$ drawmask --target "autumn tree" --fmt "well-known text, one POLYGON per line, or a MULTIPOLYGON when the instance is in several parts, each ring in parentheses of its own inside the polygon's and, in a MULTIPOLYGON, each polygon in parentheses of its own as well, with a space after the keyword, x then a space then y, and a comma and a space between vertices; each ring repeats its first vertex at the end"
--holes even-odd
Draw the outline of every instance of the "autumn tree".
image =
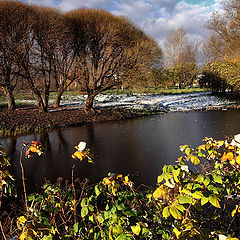
POLYGON ((178 65, 180 62, 180 56, 183 49, 186 44, 187 44, 188 40, 186 36, 185 31, 183 27, 181 27, 176 31, 172 30, 170 31, 166 40, 164 43, 164 48, 165 62, 166 66, 172 67, 178 65))
POLYGON ((141 66, 149 62, 147 58, 144 64, 144 56, 148 53, 152 51, 151 44, 153 47, 153 41, 145 34, 125 18, 115 16, 106 11, 89 9, 78 9, 67 14, 67 16, 72 22, 74 26, 74 33, 75 45, 74 50, 78 58, 78 72, 81 85, 88 95, 86 102, 85 109, 86 111, 93 110, 93 101, 95 96, 101 92, 114 86, 119 85, 141 66))
POLYGON ((230 89, 235 93, 240 91, 239 71, 240 61, 240 53, 239 49, 240 37, 240 2, 237 0, 229 0, 222 3, 222 11, 214 13, 207 22, 205 26, 209 31, 210 38, 209 36, 210 41, 205 42, 209 49, 206 55, 210 61, 205 66, 205 70, 206 74, 215 74, 217 79, 219 80, 217 89, 225 92, 226 88, 230 89))
POLYGON ((173 83, 178 85, 180 88, 185 87, 192 84, 194 79, 197 74, 196 56, 197 48, 195 43, 189 42, 186 36, 184 28, 180 27, 177 31, 170 31, 168 37, 164 43, 164 47, 165 65, 166 71, 164 72, 169 74, 169 78, 173 78, 172 81, 173 83))
MULTIPOLYGON (((222 5, 223 9, 222 13, 218 12, 215 12, 210 18, 205 25, 205 26, 209 31, 210 29, 210 35, 212 34, 214 36, 219 40, 217 41, 221 41, 225 47, 224 50, 225 56, 232 57, 239 57, 239 53, 240 33, 240 2, 237 0, 230 0, 222 2, 222 5)), ((222 50, 221 47, 219 50, 223 51, 222 50)))
POLYGON ((45 109, 39 86, 36 85, 39 75, 39 71, 36 67, 39 63, 39 52, 37 52, 36 43, 34 36, 34 29, 37 19, 36 9, 33 7, 23 3, 10 1, 2 1, 1 4, 5 4, 5 8, 4 11, 7 16, 8 26, 9 31, 5 38, 6 40, 6 44, 9 48, 9 59, 13 59, 14 65, 11 69, 18 76, 27 81, 31 89, 34 93, 37 99, 38 105, 40 111, 45 111, 45 109))
POLYGON ((18 13, 25 9, 25 5, 19 2, 15 1, 1 1, 0 4, 0 86, 4 93, 6 97, 8 104, 8 109, 13 111, 16 107, 13 95, 13 91, 17 83, 18 75, 18 67, 15 61, 14 52, 18 51, 18 42, 23 38, 23 33, 26 29, 25 20, 24 22, 23 16, 18 13))

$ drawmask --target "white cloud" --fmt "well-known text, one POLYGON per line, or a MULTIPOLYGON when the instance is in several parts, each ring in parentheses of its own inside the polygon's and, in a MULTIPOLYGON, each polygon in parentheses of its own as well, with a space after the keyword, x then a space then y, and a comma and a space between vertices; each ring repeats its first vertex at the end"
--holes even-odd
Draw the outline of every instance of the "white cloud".
POLYGON ((114 6, 115 1, 111 0, 62 0, 58 5, 59 8, 64 11, 69 11, 78 8, 84 7, 91 8, 102 9, 111 10, 114 6))
MULTIPOLYGON (((145 32, 153 37, 162 44, 166 38, 170 30, 175 30, 180 27, 183 26, 190 38, 198 39, 202 34, 203 30, 203 26, 208 17, 210 11, 220 10, 222 0, 216 0, 210 4, 208 0, 202 1, 199 0, 199 3, 191 4, 186 2, 186 0, 42 0, 40 5, 44 5, 57 7, 64 11, 67 11, 82 7, 106 9, 116 15, 122 15, 126 16, 134 23, 142 28, 145 32)), ((31 2, 40 3, 36 0, 31 0, 31 2)))

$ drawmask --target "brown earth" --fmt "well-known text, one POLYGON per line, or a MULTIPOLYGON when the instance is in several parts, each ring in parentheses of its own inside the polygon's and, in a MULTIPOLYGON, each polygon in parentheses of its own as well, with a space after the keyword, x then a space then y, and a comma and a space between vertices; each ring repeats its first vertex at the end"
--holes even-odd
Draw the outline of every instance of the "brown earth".
POLYGON ((72 126, 82 125, 87 123, 107 121, 128 119, 131 118, 135 118, 141 114, 129 110, 117 108, 106 108, 98 109, 93 113, 87 113, 82 109, 52 109, 47 113, 41 113, 36 109, 32 107, 24 107, 13 111, 9 111, 3 108, 0 108, 0 135, 5 136, 14 134, 14 135, 30 133, 35 131, 40 131, 44 129, 51 130, 57 128, 72 126))

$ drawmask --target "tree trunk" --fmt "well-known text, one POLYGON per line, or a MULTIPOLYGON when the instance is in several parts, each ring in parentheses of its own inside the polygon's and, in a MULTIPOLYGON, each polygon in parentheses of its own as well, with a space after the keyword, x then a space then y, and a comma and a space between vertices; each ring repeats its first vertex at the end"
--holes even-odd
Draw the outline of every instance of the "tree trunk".
POLYGON ((43 101, 40 95, 39 97, 39 94, 36 94, 35 92, 35 94, 37 98, 38 108, 39 112, 47 112, 47 110, 46 106, 45 106, 43 101))
POLYGON ((9 87, 10 86, 5 86, 7 87, 3 87, 3 90, 7 100, 8 104, 8 110, 15 110, 16 108, 16 106, 12 91, 11 90, 9 87))
POLYGON ((59 108, 60 107, 60 103, 62 95, 64 91, 64 89, 63 88, 59 88, 58 90, 57 97, 56 95, 54 106, 55 108, 59 108))
POLYGON ((46 89, 44 93, 44 107, 47 111, 48 108, 49 98, 49 89, 46 89))
POLYGON ((89 94, 87 98, 84 110, 87 112, 93 112, 94 113, 95 112, 93 108, 93 103, 95 95, 93 94, 89 94))

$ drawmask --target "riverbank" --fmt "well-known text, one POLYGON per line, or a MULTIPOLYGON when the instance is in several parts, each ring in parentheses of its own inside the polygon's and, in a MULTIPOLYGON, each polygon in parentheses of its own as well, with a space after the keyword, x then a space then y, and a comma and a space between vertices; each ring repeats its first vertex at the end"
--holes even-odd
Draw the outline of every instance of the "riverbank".
POLYGON ((49 131, 57 128, 61 128, 73 126, 77 126, 89 123, 94 123, 98 122, 129 119, 151 114, 150 112, 137 110, 131 110, 120 108, 102 108, 96 109, 95 113, 87 113, 82 109, 70 109, 66 108, 54 109, 49 109, 49 113, 40 113, 36 108, 27 106, 20 108, 14 111, 9 111, 6 109, 0 109, 0 137, 14 136, 18 135, 22 135, 32 133, 39 133, 43 131, 49 131))
POLYGON ((69 96, 62 99, 62 106, 57 109, 50 107, 48 113, 39 113, 36 107, 33 103, 25 105, 19 106, 17 110, 11 112, 4 108, 0 108, 0 137, 22 135, 32 133, 40 133, 47 130, 48 131, 59 128, 82 125, 87 123, 91 123, 107 121, 116 121, 152 115, 165 112, 184 112, 191 111, 222 110, 230 108, 239 108, 239 101, 229 98, 229 96, 217 96, 210 93, 212 92, 203 92, 197 93, 193 93, 177 94, 173 95, 137 94, 130 95, 124 94, 114 94, 98 95, 96 98, 94 103, 95 113, 86 113, 83 109, 86 99, 86 95, 74 96, 69 96))

